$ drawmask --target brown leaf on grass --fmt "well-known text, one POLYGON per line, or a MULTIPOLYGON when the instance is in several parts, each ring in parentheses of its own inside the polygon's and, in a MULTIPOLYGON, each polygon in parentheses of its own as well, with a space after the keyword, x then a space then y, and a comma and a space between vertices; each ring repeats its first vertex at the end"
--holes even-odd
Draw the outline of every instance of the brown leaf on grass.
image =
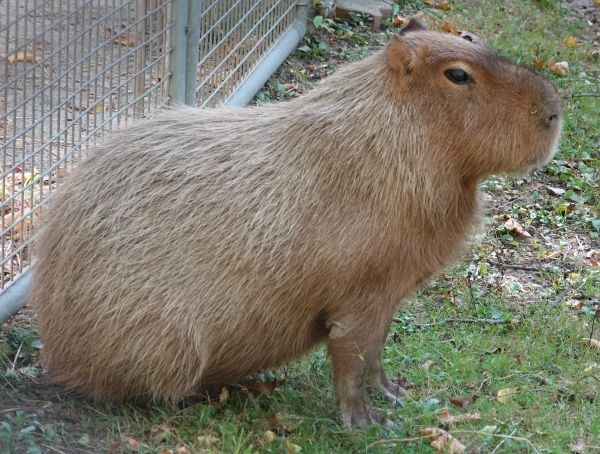
POLYGON ((399 15, 396 15, 392 20, 392 25, 395 26, 401 26, 407 23, 408 19, 403 17, 399 15))
POLYGON ((174 454, 174 451, 171 449, 167 449, 160 451, 160 453, 158 454, 174 454))
POLYGON ((460 408, 464 408, 475 402, 478 398, 477 394, 472 396, 460 396, 452 398, 449 399, 451 403, 455 406, 460 408))
POLYGON ((263 417, 259 419, 259 423, 262 427, 267 428, 272 431, 276 431, 280 426, 280 425, 279 421, 275 415, 267 417, 263 417))
POLYGON ((572 36, 571 36, 564 38, 564 44, 569 47, 573 47, 577 45, 578 43, 576 38, 572 36))
POLYGON ((455 424, 467 421, 478 421, 482 419, 480 413, 467 413, 459 415, 451 415, 447 408, 438 410, 438 415, 442 421, 448 424, 455 424))
POLYGON ((509 217, 504 224, 505 228, 512 234, 522 238, 527 238, 532 236, 525 230, 524 230, 520 223, 514 219, 509 217))
POLYGON ((446 11, 451 9, 452 7, 449 1, 443 1, 437 2, 439 1, 424 0, 424 5, 429 8, 434 9, 446 10, 446 11))
POLYGON ((596 260, 600 260, 600 250, 596 250, 592 249, 593 250, 588 251, 585 256, 588 259, 596 260))
POLYGON ((532 63, 533 67, 536 69, 541 70, 544 68, 545 64, 545 60, 541 58, 535 57, 534 56, 532 63))
POLYGON ((124 437, 123 436, 122 441, 130 450, 137 451, 140 449, 140 443, 136 439, 129 437, 124 437))
POLYGON ((568 62, 564 61, 558 62, 557 63, 553 57, 548 60, 548 68, 552 73, 560 76, 564 76, 568 74, 569 70, 569 67, 568 62))
POLYGON ((179 454, 190 454, 190 451, 184 446, 180 446, 182 447, 178 447, 176 453, 179 454))
POLYGON ((582 338, 582 341, 587 345, 592 348, 600 350, 600 340, 598 340, 591 338, 582 338))
POLYGON ((262 393, 268 396, 272 395, 275 388, 280 387, 284 382, 280 380, 273 380, 268 382, 257 381, 251 382, 246 382, 241 385, 248 390, 262 393))
POLYGON ((445 33, 449 33, 455 35, 459 35, 460 31, 457 26, 448 21, 444 21, 440 26, 440 30, 445 33))
POLYGON ((466 446, 461 443, 446 431, 439 428, 425 428, 418 431, 423 436, 428 438, 431 442, 432 447, 439 452, 444 452, 450 454, 460 454, 465 452, 466 446))

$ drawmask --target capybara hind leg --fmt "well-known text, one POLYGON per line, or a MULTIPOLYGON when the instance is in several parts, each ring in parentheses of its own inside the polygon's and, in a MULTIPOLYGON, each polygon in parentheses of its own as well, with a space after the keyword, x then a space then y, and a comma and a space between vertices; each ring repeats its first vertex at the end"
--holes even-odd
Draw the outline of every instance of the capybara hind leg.
POLYGON ((378 358, 376 362, 371 367, 369 373, 369 385, 374 389, 378 390, 383 396, 388 401, 403 405, 403 401, 402 397, 406 395, 406 391, 400 386, 392 381, 383 370, 380 358, 378 358))
MULTIPOLYGON (((364 427, 374 424, 385 424, 385 419, 376 413, 366 393, 366 376, 365 353, 350 335, 342 339, 337 339, 329 341, 329 349, 333 370, 333 377, 339 403, 342 421, 347 428, 364 427)), ((372 353, 368 351, 367 355, 372 353)))

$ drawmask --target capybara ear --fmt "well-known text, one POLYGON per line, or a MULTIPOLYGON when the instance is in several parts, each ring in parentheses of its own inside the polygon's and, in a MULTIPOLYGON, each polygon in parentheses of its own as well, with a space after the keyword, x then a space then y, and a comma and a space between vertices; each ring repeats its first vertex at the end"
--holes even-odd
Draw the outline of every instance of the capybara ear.
POLYGON ((414 49, 408 41, 402 37, 394 33, 386 49, 386 56, 389 68, 393 70, 407 73, 410 72, 412 62, 415 56, 414 49))
POLYGON ((400 30, 399 34, 402 35, 406 34, 406 33, 418 31, 427 30, 427 26, 425 22, 422 17, 416 16, 412 16, 407 24, 400 30))

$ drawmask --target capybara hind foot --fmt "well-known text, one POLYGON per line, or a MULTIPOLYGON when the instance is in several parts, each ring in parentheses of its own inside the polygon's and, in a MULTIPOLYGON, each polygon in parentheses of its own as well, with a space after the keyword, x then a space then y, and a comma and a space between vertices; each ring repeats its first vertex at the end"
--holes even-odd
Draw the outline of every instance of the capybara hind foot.
POLYGON ((341 419, 345 427, 349 429, 356 428, 363 428, 371 426, 375 424, 384 426, 388 426, 390 422, 376 411, 366 397, 361 399, 351 400, 340 402, 341 419))
POLYGON ((370 386, 381 393, 385 399, 396 404, 403 406, 403 401, 402 397, 406 395, 406 391, 402 387, 391 380, 383 370, 380 368, 371 374, 369 382, 370 386))

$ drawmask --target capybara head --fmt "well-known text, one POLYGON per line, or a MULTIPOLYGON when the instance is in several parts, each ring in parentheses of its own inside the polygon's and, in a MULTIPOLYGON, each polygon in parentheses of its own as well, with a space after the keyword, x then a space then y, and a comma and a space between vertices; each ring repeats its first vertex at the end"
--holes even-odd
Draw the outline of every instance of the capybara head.
POLYGON ((208 388, 234 382, 260 369, 277 366, 327 341, 343 421, 348 427, 383 421, 371 406, 365 389, 373 386, 391 401, 401 401, 403 390, 383 373, 380 356, 393 315, 404 297, 457 256, 478 217, 477 181, 491 173, 516 171, 547 161, 555 150, 561 126, 561 106, 555 90, 544 79, 497 56, 478 41, 424 30, 418 20, 413 22, 383 50, 366 59, 346 66, 295 101, 258 107, 207 110, 179 107, 111 134, 76 169, 49 204, 35 246, 37 262, 31 299, 37 309, 45 363, 53 379, 103 400, 153 399, 173 402, 208 388))
POLYGON ((473 39, 424 30, 420 22, 414 18, 401 34, 393 37, 386 50, 389 66, 392 71, 399 102, 409 104, 419 110, 419 120, 427 122, 427 134, 438 146, 435 151, 451 155, 437 157, 444 162, 460 166, 465 178, 480 178, 490 173, 520 171, 547 162, 556 150, 562 121, 562 103, 554 87, 544 79, 530 71, 502 58, 473 39))

